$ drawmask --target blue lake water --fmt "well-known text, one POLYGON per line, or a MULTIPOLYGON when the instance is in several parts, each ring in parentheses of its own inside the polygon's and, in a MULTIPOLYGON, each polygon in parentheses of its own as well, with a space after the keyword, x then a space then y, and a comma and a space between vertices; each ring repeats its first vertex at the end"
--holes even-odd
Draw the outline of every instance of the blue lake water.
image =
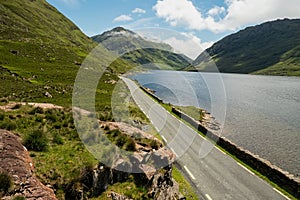
POLYGON ((136 79, 141 84, 151 89, 156 91, 156 95, 166 102, 179 105, 191 105, 200 107, 210 111, 223 126, 222 135, 246 149, 268 160, 279 167, 295 175, 299 175, 300 171, 300 84, 300 77, 263 76, 232 74, 201 73, 193 72, 159 71, 154 70, 147 73, 142 73, 131 76, 132 79, 136 79))

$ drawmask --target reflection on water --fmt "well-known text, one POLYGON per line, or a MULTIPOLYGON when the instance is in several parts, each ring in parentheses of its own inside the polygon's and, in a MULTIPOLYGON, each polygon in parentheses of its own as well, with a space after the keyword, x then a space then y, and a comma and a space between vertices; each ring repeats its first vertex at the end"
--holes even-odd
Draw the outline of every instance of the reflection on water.
POLYGON ((192 105, 201 107, 211 112, 219 121, 224 122, 224 130, 222 134, 234 142, 256 154, 271 161, 274 164, 296 175, 300 173, 299 169, 300 161, 300 78, 296 77, 260 76, 249 75, 227 74, 196 73, 186 72, 162 71, 152 71, 149 73, 138 74, 131 77, 147 87, 156 91, 156 95, 165 101, 173 104, 192 105), (222 88, 220 85, 220 76, 222 79, 222 88), (226 109, 226 116, 224 116, 224 106, 226 109), (222 94, 224 87, 226 95, 222 94))

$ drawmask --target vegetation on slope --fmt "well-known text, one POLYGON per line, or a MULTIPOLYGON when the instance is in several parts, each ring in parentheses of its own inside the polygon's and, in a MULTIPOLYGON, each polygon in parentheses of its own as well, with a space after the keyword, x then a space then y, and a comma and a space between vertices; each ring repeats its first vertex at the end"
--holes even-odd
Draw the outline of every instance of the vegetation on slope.
POLYGON ((97 42, 101 44, 110 51, 120 55, 122 59, 126 60, 135 64, 136 65, 145 65, 144 68, 157 69, 163 69, 178 70, 188 66, 192 61, 185 56, 178 54, 172 52, 172 47, 167 44, 162 43, 158 43, 146 40, 137 34, 129 30, 125 29, 121 27, 117 27, 100 35, 93 36, 92 39, 97 42), (156 65, 151 65, 145 66, 150 63, 154 63, 156 65))
POLYGON ((0 96, 19 101, 50 101, 61 104, 70 103, 70 98, 72 90, 72 85, 76 76, 78 66, 83 60, 87 54, 96 44, 81 32, 78 28, 44 0, 38 0, 34 1, 22 0, 10 1, 0 0, 0 50, 1 82, 6 84, 1 85, 0 96), (46 92, 52 94, 54 98, 50 99, 45 97, 46 92), (46 91, 44 87, 48 87, 48 91, 46 91))
POLYGON ((275 75, 300 75, 300 56, 299 52, 300 48, 300 19, 286 19, 269 22, 267 22, 257 26, 247 28, 234 34, 230 35, 219 41, 205 51, 210 55, 210 59, 203 53, 195 60, 194 64, 198 70, 211 71, 210 65, 213 60, 215 62, 220 72, 231 73, 249 73, 275 75))
MULTIPOLYGON (((56 194, 59 199, 64 199, 65 191, 69 183, 78 178, 83 169, 95 165, 98 161, 88 152, 79 138, 73 122, 72 112, 69 108, 72 102, 73 85, 79 68, 82 63, 91 50, 98 45, 79 30, 71 21, 66 18, 44 0, 16 0, 12 1, 0 0, 0 78, 1 82, 0 93, 0 104, 6 104, 10 101, 23 102, 42 102, 53 103, 67 107, 62 110, 46 110, 17 105, 13 110, 6 112, 0 110, 0 128, 14 131, 22 137, 25 145, 30 149, 31 156, 34 160, 36 173, 38 177, 43 183, 52 185, 56 190, 56 194)), ((110 121, 114 120, 111 110, 111 97, 118 78, 118 74, 128 71, 132 63, 119 59, 107 68, 99 82, 96 94, 96 104, 97 118, 104 121, 110 121)), ((131 118, 126 122, 142 124, 148 123, 147 119, 131 99, 127 104, 129 108, 131 118)), ((146 193, 145 189, 128 180, 128 182, 112 187, 126 190, 135 197, 142 196, 146 193), (128 189, 128 185, 133 189, 128 189)), ((109 57, 110 53, 99 45, 98 50, 109 57)))

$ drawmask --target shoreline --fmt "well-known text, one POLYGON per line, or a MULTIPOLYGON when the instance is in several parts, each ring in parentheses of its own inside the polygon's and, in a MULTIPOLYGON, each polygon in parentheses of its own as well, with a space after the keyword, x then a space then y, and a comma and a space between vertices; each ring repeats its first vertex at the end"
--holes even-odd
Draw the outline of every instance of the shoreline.
MULTIPOLYGON (((218 145, 230 154, 250 167, 254 170, 266 177, 270 181, 276 184, 281 188, 293 195, 297 198, 300 198, 299 188, 300 182, 300 178, 298 178, 293 174, 289 172, 284 170, 277 166, 272 164, 271 162, 239 146, 231 141, 225 137, 218 135, 216 130, 211 129, 206 125, 201 122, 194 119, 176 108, 172 105, 172 113, 176 115, 188 123, 207 137, 212 140, 218 145)), ((153 93, 152 93, 150 89, 144 87, 139 84, 140 88, 160 103, 164 103, 162 99, 161 99, 153 93)), ((210 113, 204 110, 204 112, 208 115, 210 119, 215 119, 210 113)))

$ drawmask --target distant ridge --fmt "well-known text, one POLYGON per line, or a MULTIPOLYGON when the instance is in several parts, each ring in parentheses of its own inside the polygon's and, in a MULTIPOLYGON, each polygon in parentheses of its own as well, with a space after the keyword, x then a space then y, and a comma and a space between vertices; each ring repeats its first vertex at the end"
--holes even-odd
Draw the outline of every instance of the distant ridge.
POLYGON ((121 57, 124 59, 132 62, 138 65, 144 65, 150 63, 158 63, 162 65, 152 65, 146 66, 152 69, 169 69, 176 70, 181 69, 189 65, 193 61, 184 55, 174 53, 172 48, 169 44, 153 42, 145 39, 136 33, 130 30, 126 29, 122 27, 117 27, 99 35, 93 36, 92 39, 97 42, 102 44, 105 48, 120 55, 125 54, 121 57))
MULTIPOLYGON (((210 64, 213 60, 216 64, 220 72, 229 73, 247 73, 273 75, 300 75, 300 19, 284 19, 264 23, 260 25, 249 27, 234 34, 228 36, 217 42, 211 47, 205 50, 210 55, 210 59, 203 52, 193 63, 197 70, 204 71, 211 71, 210 64)), ((192 66, 185 69, 188 70, 193 70, 192 66)))

